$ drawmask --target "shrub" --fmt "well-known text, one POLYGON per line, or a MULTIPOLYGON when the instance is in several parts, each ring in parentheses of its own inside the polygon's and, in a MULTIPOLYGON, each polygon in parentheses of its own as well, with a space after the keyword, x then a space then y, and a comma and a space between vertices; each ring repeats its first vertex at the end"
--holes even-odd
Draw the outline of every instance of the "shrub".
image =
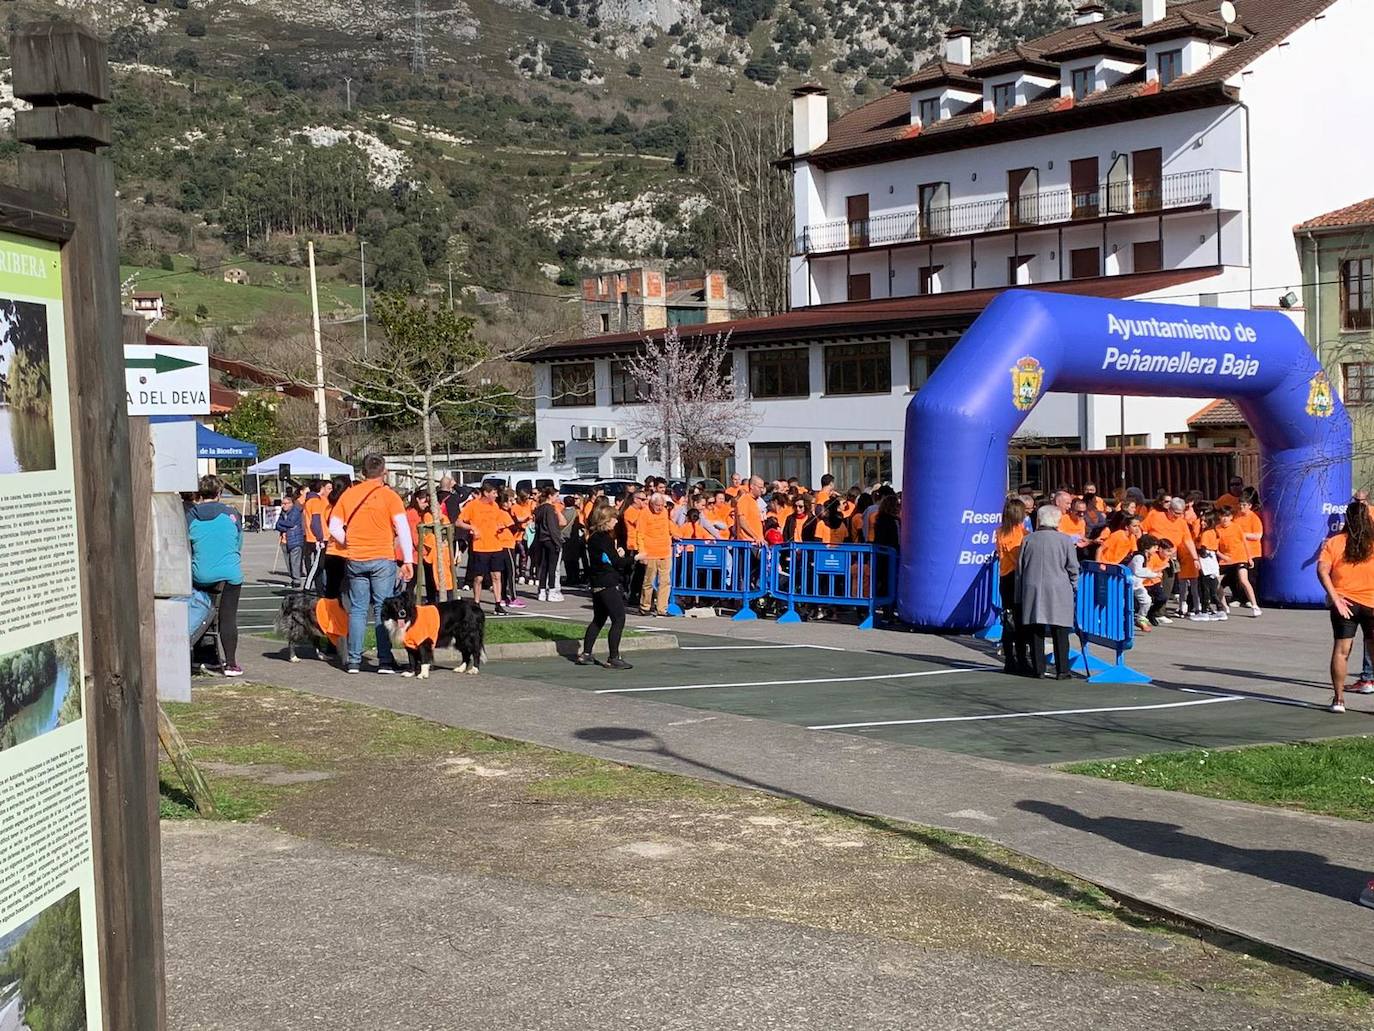
POLYGON ((197 19, 192 19, 187 22, 185 29, 185 34, 189 37, 196 38, 205 37, 207 34, 207 27, 204 21, 197 19))

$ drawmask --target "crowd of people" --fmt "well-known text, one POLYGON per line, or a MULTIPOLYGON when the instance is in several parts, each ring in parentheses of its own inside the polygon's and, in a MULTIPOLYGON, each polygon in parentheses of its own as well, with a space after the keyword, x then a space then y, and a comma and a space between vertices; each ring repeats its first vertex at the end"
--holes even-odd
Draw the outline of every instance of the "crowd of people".
MULTIPOLYGON (((386 483, 385 461, 378 455, 364 457, 359 480, 338 476, 285 491, 275 526, 293 590, 304 588, 338 602, 338 626, 322 627, 326 634, 346 638, 345 669, 359 672, 368 612, 409 582, 429 602, 467 590, 479 605, 490 599, 492 615, 502 616, 526 606, 520 588, 532 589, 539 602, 562 603, 564 583, 588 587, 594 610, 578 662, 590 664, 593 644, 608 625, 609 668, 628 668, 618 649, 629 608, 646 617, 666 614, 671 601, 676 541, 743 540, 764 549, 787 541, 838 544, 865 540, 898 548, 898 496, 889 485, 876 484, 839 491, 828 474, 814 492, 797 481, 733 475, 729 486, 674 485, 655 477, 613 499, 599 488, 589 494, 560 496, 553 488, 518 492, 490 480, 469 493, 445 476, 433 495, 422 487, 404 498, 386 483)), ((236 593, 243 580, 239 552, 242 527, 233 511, 219 504, 215 515, 233 514, 233 531, 201 549, 232 554, 232 577, 197 578, 197 584, 233 584, 221 592, 220 625, 227 675, 240 675, 234 658, 236 593)), ((397 670, 386 628, 376 625, 378 672, 397 670)), ((217 504, 221 485, 215 477, 205 477, 195 507, 217 504)))
MULTIPOLYGON (((491 481, 465 493, 448 476, 436 487, 437 509, 427 488, 404 498, 387 484, 384 459, 371 454, 362 461, 360 480, 339 476, 286 493, 276 525, 292 585, 340 602, 337 635, 346 638, 345 669, 359 672, 368 613, 412 580, 429 602, 465 590, 498 617, 525 606, 520 587, 533 588, 538 601, 561 603, 564 583, 588 587, 594 612, 576 661, 589 665, 598 635, 608 627, 608 668, 629 668, 620 653, 621 635, 631 606, 642 616, 666 614, 672 593, 676 541, 747 541, 762 549, 788 542, 871 543, 900 548, 900 495, 884 483, 838 490, 829 474, 813 492, 796 481, 733 476, 728 487, 676 486, 656 477, 612 500, 602 491, 561 497, 553 488, 517 492, 491 481)), ((1196 622, 1226 621, 1236 612, 1262 617, 1257 595, 1265 532, 1258 492, 1234 477, 1223 496, 1210 500, 1196 490, 1178 496, 1162 489, 1149 499, 1136 487, 1101 495, 1092 483, 1039 496, 1027 487, 1008 495, 994 539, 1002 608, 1004 670, 1013 674, 1067 678, 1068 634, 1073 625, 1079 563, 1088 559, 1127 567, 1134 592, 1136 629, 1145 634, 1180 619, 1196 622), (1046 644, 1053 642, 1054 673, 1046 671, 1046 644)), ((1346 668, 1356 632, 1367 637, 1363 667, 1351 691, 1374 695, 1374 523, 1363 491, 1349 505, 1344 531, 1329 538, 1316 566, 1328 598, 1335 641, 1331 661, 1334 712, 1344 711, 1346 668)), ((220 500, 221 482, 207 475, 187 509, 195 586, 219 592, 219 633, 227 676, 238 676, 236 609, 242 582, 240 517, 220 500)), ((397 671, 386 629, 376 625, 378 672, 397 671)))

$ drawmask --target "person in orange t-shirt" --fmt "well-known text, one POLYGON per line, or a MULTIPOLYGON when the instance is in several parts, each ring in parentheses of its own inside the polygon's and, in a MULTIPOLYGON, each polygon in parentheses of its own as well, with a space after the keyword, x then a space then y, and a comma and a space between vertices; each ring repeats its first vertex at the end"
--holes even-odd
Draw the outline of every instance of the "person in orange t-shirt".
POLYGON ((1019 497, 1011 497, 1005 500, 1001 523, 994 533, 995 553, 998 563, 999 586, 1001 602, 1002 646, 1005 673, 1016 675, 1034 675, 1029 658, 1030 637, 1020 632, 1020 616, 1016 603, 1016 577, 1021 548, 1027 533, 1026 523, 1027 509, 1019 497))
POLYGON ((1136 550, 1137 542, 1143 533, 1141 520, 1138 516, 1116 513, 1113 523, 1116 528, 1109 532, 1100 544, 1096 560, 1106 564, 1120 564, 1129 560, 1136 550))
POLYGON ((414 557, 410 531, 401 497, 385 482, 386 466, 381 455, 368 454, 362 462, 363 481, 345 490, 330 514, 329 531, 346 563, 349 604, 349 627, 345 670, 352 674, 360 671, 364 633, 369 605, 377 615, 376 635, 378 673, 395 673, 396 669, 389 634, 380 619, 381 604, 397 591, 396 547, 401 551, 400 581, 409 581, 413 575, 414 557))
POLYGON ((762 513, 758 503, 765 489, 765 482, 760 476, 752 476, 746 489, 736 496, 733 509, 734 539, 751 541, 757 544, 763 544, 763 524, 762 513))
POLYGON ((1243 529, 1234 520, 1234 512, 1228 507, 1218 509, 1216 532, 1218 540, 1218 555, 1221 572, 1221 585, 1223 592, 1229 588, 1233 604, 1238 596, 1243 594, 1253 617, 1262 616, 1248 573, 1252 565, 1251 551, 1243 529))
POLYGON ((303 505, 303 526, 305 534, 306 552, 304 559, 306 570, 304 581, 307 590, 316 589, 317 577, 328 538, 328 521, 330 484, 318 479, 314 479, 309 482, 303 505))
POLYGON ((817 491, 813 500, 814 506, 817 510, 823 507, 830 498, 835 494, 834 485, 834 476, 828 473, 822 476, 820 483, 820 489, 817 491))
MULTIPOLYGON (((1182 498, 1170 498, 1164 502, 1164 507, 1153 507, 1143 518, 1142 527, 1145 534, 1170 541, 1174 546, 1175 555, 1182 569, 1186 555, 1191 568, 1196 568, 1197 556, 1193 534, 1185 515, 1186 501, 1182 498)), ((1166 571, 1163 584, 1166 597, 1174 594, 1176 579, 1172 572, 1166 571)), ((1181 591, 1178 601, 1178 610, 1181 614, 1188 608, 1181 591)), ((1173 622, 1161 613, 1160 622, 1173 622)))
POLYGON ((657 596, 656 615, 666 615, 671 592, 672 578, 672 548, 673 524, 662 495, 656 494, 649 501, 647 510, 641 513, 637 523, 640 545, 635 559, 643 568, 641 592, 639 598, 639 615, 648 615, 657 596))
POLYGON ((515 577, 518 582, 533 583, 533 572, 530 568, 530 557, 526 539, 525 527, 531 522, 536 504, 528 491, 518 490, 510 506, 510 511, 518 525, 514 530, 514 540, 515 577))
POLYGON ((1247 487, 1242 492, 1234 522, 1243 533, 1252 565, 1251 580, 1252 584, 1258 584, 1258 569, 1263 553, 1264 527, 1258 511, 1259 505, 1258 493, 1253 487, 1247 487))
POLYGON ((737 473, 731 475, 731 482, 729 486, 725 488, 725 493, 732 501, 747 489, 743 483, 742 476, 737 473))
POLYGON ((503 583, 506 561, 502 530, 509 536, 510 515, 498 504, 499 487, 495 483, 485 482, 480 491, 461 508, 456 526, 471 533, 471 545, 468 557, 467 577, 472 583, 475 601, 480 604, 483 587, 490 583, 495 614, 504 615, 507 611, 503 602, 503 583))
POLYGON ((1240 477, 1234 476, 1229 479, 1227 492, 1216 499, 1214 506, 1217 511, 1227 506, 1235 512, 1238 508, 1240 498, 1244 490, 1244 480, 1240 477))
MULTIPOLYGON (((1317 575, 1328 597, 1333 637, 1330 671, 1334 697, 1328 709, 1336 713, 1344 713, 1345 682, 1348 672, 1348 661, 1357 630, 1362 633, 1367 651, 1374 639, 1374 523, 1367 505, 1360 501, 1352 501, 1346 508, 1344 530, 1325 541, 1317 562, 1317 575)), ((1374 694, 1374 686, 1362 680, 1351 690, 1363 694, 1374 694)))
POLYGON ((712 503, 706 508, 702 514, 711 524, 711 529, 719 539, 730 539, 732 535, 734 515, 733 506, 723 489, 715 493, 712 503))
MULTIPOLYGON (((428 489, 420 488, 413 492, 406 513, 411 530, 413 546, 420 557, 426 588, 426 595, 430 605, 438 601, 440 592, 453 590, 455 586, 451 534, 446 533, 442 548, 437 542, 428 489)), ((450 524, 450 520, 440 508, 440 525, 447 528, 450 524)))

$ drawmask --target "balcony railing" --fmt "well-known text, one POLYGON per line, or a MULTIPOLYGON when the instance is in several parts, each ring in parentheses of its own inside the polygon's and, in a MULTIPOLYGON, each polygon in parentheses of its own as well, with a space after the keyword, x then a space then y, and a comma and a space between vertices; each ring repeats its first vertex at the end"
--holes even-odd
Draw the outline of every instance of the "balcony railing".
POLYGON ((795 254, 819 254, 990 233, 1020 231, 1121 215, 1141 215, 1189 207, 1211 207, 1215 175, 1212 170, 1196 170, 1131 181, 1102 182, 1093 190, 1062 189, 1025 193, 1014 200, 1003 198, 879 214, 862 220, 839 220, 811 225, 794 242, 795 254))

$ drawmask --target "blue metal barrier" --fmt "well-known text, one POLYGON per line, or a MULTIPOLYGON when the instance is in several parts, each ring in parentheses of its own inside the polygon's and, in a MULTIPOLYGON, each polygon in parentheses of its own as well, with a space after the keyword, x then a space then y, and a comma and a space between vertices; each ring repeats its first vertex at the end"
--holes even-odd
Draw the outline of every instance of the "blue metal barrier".
POLYGON ((976 639, 992 642, 1001 642, 1003 638, 1003 621, 1002 616, 1003 602, 1000 584, 1000 562, 995 553, 987 565, 990 580, 989 599, 993 620, 987 627, 974 633, 976 639))
POLYGON ((758 619, 750 604, 767 594, 770 579, 766 552, 748 541, 720 541, 681 540, 673 542, 672 597, 667 612, 673 616, 683 616, 678 599, 683 596, 738 601, 740 608, 733 618, 741 621, 758 619))
POLYGON ((795 606, 799 603, 827 606, 857 606, 868 609, 867 617, 859 624, 859 629, 873 629, 877 607, 894 604, 897 558, 895 549, 871 544, 852 544, 792 543, 773 547, 770 565, 770 595, 789 603, 786 612, 778 618, 778 623, 797 623, 803 621, 795 606), (884 583, 876 582, 881 571, 884 583))
POLYGON ((1081 648, 1070 653, 1070 666, 1093 683, 1141 684, 1151 682, 1150 677, 1124 665, 1124 654, 1133 647, 1135 627, 1134 583, 1129 568, 1119 565, 1088 561, 1081 563, 1075 610, 1075 632, 1080 640, 1081 648), (1087 647, 1089 642, 1113 649, 1116 661, 1110 665, 1088 655, 1087 647))

